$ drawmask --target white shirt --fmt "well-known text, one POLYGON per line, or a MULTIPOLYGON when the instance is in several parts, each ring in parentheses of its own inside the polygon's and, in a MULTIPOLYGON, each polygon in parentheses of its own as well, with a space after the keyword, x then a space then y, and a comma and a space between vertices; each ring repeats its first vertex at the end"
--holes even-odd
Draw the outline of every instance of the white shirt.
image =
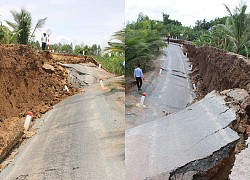
POLYGON ((45 36, 44 35, 41 39, 42 42, 45 43, 47 42, 47 37, 45 36))
POLYGON ((134 70, 134 77, 142 77, 143 79, 143 74, 141 69, 138 67, 134 70))

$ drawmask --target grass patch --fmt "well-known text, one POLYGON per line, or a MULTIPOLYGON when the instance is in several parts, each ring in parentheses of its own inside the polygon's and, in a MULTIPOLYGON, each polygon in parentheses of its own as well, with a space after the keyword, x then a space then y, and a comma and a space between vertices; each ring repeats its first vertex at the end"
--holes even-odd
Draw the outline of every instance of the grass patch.
POLYGON ((92 57, 99 63, 102 64, 103 67, 111 73, 118 75, 124 75, 125 71, 125 70, 122 64, 123 62, 124 60, 125 62, 125 57, 123 56, 114 56, 108 57, 94 56, 96 57, 92 57))

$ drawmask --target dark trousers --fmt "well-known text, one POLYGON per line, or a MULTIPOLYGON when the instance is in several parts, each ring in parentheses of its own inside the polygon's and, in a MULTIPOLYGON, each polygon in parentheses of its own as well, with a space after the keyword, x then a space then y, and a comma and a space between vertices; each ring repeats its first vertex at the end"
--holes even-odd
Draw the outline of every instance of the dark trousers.
POLYGON ((142 78, 140 77, 136 77, 136 81, 138 89, 141 89, 142 83, 142 78))
POLYGON ((45 50, 46 46, 46 43, 43 42, 42 45, 42 50, 45 50))

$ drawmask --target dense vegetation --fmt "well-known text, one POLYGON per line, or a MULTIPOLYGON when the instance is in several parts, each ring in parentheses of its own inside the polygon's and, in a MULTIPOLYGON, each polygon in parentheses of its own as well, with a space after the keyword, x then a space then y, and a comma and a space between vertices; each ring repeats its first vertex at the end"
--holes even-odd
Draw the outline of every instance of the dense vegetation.
POLYGON ((150 65, 150 62, 155 59, 161 52, 161 48, 167 45, 162 41, 162 37, 169 36, 173 38, 178 38, 182 34, 184 39, 193 43, 198 46, 209 45, 225 50, 237 53, 248 57, 250 53, 250 14, 246 14, 247 5, 242 3, 232 11, 225 5, 224 6, 228 12, 228 16, 220 17, 210 21, 202 20, 197 20, 194 27, 184 27, 180 21, 170 19, 170 15, 162 13, 162 21, 151 20, 148 16, 140 13, 136 22, 128 22, 125 29, 126 35, 125 34, 126 54, 126 73, 129 77, 133 74, 132 72, 137 63, 143 64, 142 69, 147 70, 150 65))
POLYGON ((158 21, 154 20, 150 20, 148 16, 141 13, 140 13, 136 22, 129 23, 126 25, 125 32, 125 43, 126 47, 125 51, 126 67, 126 75, 129 76, 131 75, 134 68, 137 64, 141 64, 142 69, 146 70, 150 67, 150 63, 161 53, 161 49, 166 46, 166 42, 165 44, 162 39, 162 34, 164 30, 164 27, 162 23, 158 21))
POLYGON ((229 15, 228 16, 223 18, 217 19, 215 21, 207 22, 207 26, 206 28, 202 27, 202 34, 195 39, 194 42, 197 45, 208 45, 216 47, 222 49, 240 54, 248 57, 250 49, 250 14, 246 14, 247 4, 242 4, 244 5, 239 5, 239 7, 235 7, 235 8, 232 12, 225 4, 225 8, 227 9, 229 15))
MULTIPOLYGON (((231 11, 225 4, 225 7, 228 12, 228 16, 220 17, 210 21, 204 20, 197 20, 194 27, 183 26, 181 22, 170 19, 170 15, 162 13, 162 21, 150 19, 147 15, 140 13, 136 21, 127 23, 124 29, 115 33, 114 34, 110 42, 108 42, 109 46, 102 50, 100 46, 95 44, 91 46, 85 45, 84 44, 80 45, 64 44, 59 43, 50 45, 50 49, 52 49, 56 52, 61 52, 75 54, 83 54, 92 56, 102 62, 104 67, 114 73, 121 74, 125 74, 122 64, 126 59, 126 76, 130 76, 133 74, 133 70, 139 62, 144 71, 147 71, 151 66, 152 61, 156 59, 162 52, 162 49, 167 46, 162 37, 171 36, 169 37, 178 38, 182 34, 184 39, 192 42, 198 46, 207 45, 234 52, 248 57, 250 53, 250 15, 246 13, 247 8, 247 4, 241 4, 231 11)), ((39 19, 33 28, 31 14, 22 8, 20 12, 11 11, 14 21, 6 21, 9 27, 1 24, 0 27, 0 43, 5 44, 15 43, 20 44, 30 44, 36 49, 41 49, 39 41, 34 41, 35 31, 43 26, 46 22, 46 18, 39 19)))

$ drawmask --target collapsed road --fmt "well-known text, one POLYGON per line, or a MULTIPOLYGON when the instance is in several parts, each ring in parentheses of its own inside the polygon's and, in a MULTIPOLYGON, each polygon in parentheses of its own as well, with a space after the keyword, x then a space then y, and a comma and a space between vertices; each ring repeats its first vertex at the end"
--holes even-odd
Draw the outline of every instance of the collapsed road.
MULTIPOLYGON (((161 118, 149 123, 126 130, 126 158, 125 162, 126 166, 126 179, 136 180, 143 179, 169 179, 193 179, 194 175, 198 176, 206 172, 227 156, 234 146, 239 138, 238 134, 230 128, 231 123, 236 120, 236 112, 235 108, 227 103, 224 99, 227 97, 215 92, 210 92, 205 98, 177 113, 161 118)), ((247 97, 244 96, 241 100, 247 97)))
POLYGON ((108 74, 107 75, 106 71, 97 69, 95 65, 91 64, 63 64, 61 65, 69 70, 69 74, 68 81, 75 86, 80 88, 83 87, 87 86, 96 82, 101 78, 107 79, 108 78, 114 77, 114 75, 108 74))
MULTIPOLYGON (((238 60, 236 55, 229 56, 225 52, 213 49, 207 53, 205 58, 202 51, 193 50, 190 48, 188 52, 190 52, 189 57, 195 56, 191 63, 194 65, 192 75, 196 77, 191 77, 195 82, 204 80, 203 86, 197 84, 199 89, 195 91, 196 93, 200 91, 210 92, 206 97, 192 105, 187 104, 187 107, 180 106, 171 114, 168 113, 166 106, 171 107, 171 102, 162 107, 162 103, 157 93, 150 93, 146 100, 146 108, 138 107, 133 106, 132 110, 126 111, 126 121, 129 125, 125 133, 125 149, 126 157, 125 161, 126 167, 125 173, 127 179, 177 179, 228 179, 234 160, 234 155, 240 151, 244 145, 244 137, 248 131, 249 105, 249 91, 248 87, 249 79, 247 68, 249 64, 246 60, 238 60), (230 69, 230 79, 218 69, 230 69), (219 92, 228 89, 230 83, 234 85, 231 88, 242 88, 219 92), (232 77, 238 77, 244 81, 232 81, 232 77), (157 111, 163 113, 155 116, 157 111), (220 76, 213 76, 216 72, 220 76), (217 90, 210 93, 213 88, 217 90), (150 107, 153 103, 154 110, 150 107), (236 68, 243 68, 241 71, 236 68), (234 67, 234 63, 239 65, 234 67), (218 54, 213 55, 214 51, 218 54), (203 67, 202 71, 198 68, 203 67)), ((177 69, 164 68, 162 75, 164 77, 164 70, 173 76, 174 72, 179 72, 177 77, 183 80, 188 79, 190 86, 192 85, 186 73, 177 69)), ((154 80, 151 87, 145 89, 151 89, 152 92, 161 92, 162 85, 157 85, 161 82, 161 75, 154 80)), ((167 95, 163 103, 167 102, 167 98, 177 97, 180 91, 176 88, 172 93, 167 95)), ((166 57, 166 61, 172 61, 169 57, 172 53, 168 53, 166 57)), ((193 97, 191 90, 187 97, 193 97)), ((173 86, 168 81, 167 86, 173 86)), ((238 171, 233 177, 237 177, 238 171)), ((190 89, 190 87, 185 87, 185 89, 190 89)), ((234 169, 239 169, 240 165, 234 169)), ((186 97, 181 94, 179 96, 186 97)), ((244 163, 248 162, 247 159, 244 163)))
MULTIPOLYGON (((22 146, 20 147, 19 152, 14 159, 0 174, 0 179, 10 180, 15 179, 98 179, 124 179, 124 108, 122 99, 124 99, 124 89, 118 90, 114 87, 111 92, 109 88, 102 90, 98 81, 96 81, 100 76, 104 79, 110 77, 109 82, 117 81, 117 77, 113 79, 113 75, 98 69, 94 65, 64 65, 69 68, 73 68, 76 70, 73 75, 78 82, 82 78, 87 82, 88 87, 84 88, 84 92, 71 97, 54 106, 52 110, 48 111, 41 119, 37 119, 34 128, 38 128, 37 133, 22 146), (79 72, 78 76, 75 72, 79 72), (87 77, 82 76, 87 75, 87 77)), ((118 80, 122 81, 125 79, 121 78, 118 80)))
MULTIPOLYGON (((126 115, 126 123, 131 127, 146 123, 171 113, 184 109, 187 105, 191 104, 192 100, 194 99, 195 95, 192 89, 190 80, 189 75, 189 64, 185 55, 184 55, 180 46, 176 44, 169 44, 168 48, 164 49, 164 53, 161 59, 161 64, 158 70, 159 72, 161 67, 162 69, 161 75, 157 74, 157 76, 153 75, 149 78, 153 79, 153 82, 144 81, 143 87, 143 91, 147 94, 146 100, 147 104, 146 110, 141 113, 136 115, 136 117, 129 117, 132 115, 126 115)), ((138 96, 136 91, 132 92, 138 96)))

